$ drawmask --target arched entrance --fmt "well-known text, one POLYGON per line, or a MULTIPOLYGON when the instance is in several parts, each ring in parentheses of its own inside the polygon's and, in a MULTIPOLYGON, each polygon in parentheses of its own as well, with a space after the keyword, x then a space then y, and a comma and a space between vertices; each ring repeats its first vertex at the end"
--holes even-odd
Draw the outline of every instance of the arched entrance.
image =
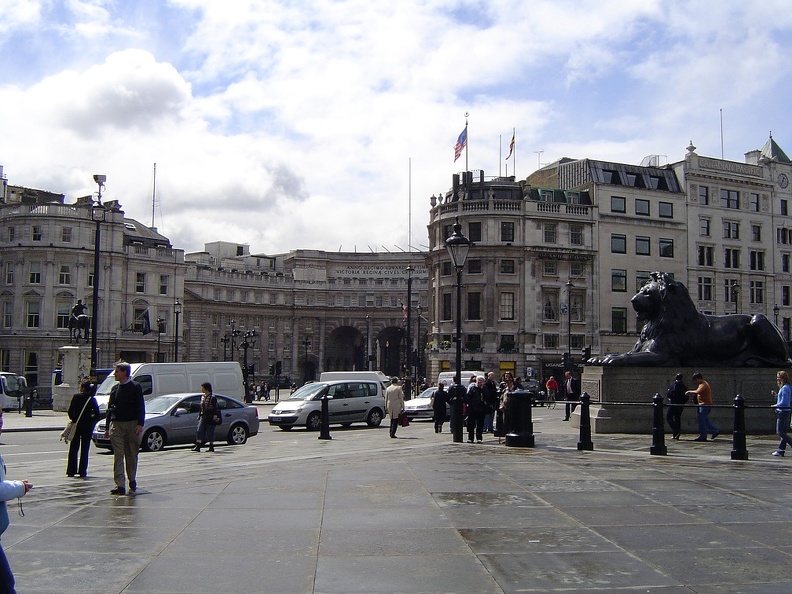
POLYGON ((387 375, 392 376, 402 375, 404 372, 403 368, 405 361, 403 356, 405 333, 404 329, 399 327, 387 327, 380 332, 377 337, 375 346, 377 355, 378 369, 387 375))
POLYGON ((366 370, 365 340, 363 334, 353 327, 343 326, 332 331, 328 338, 325 350, 325 371, 337 371, 366 370))

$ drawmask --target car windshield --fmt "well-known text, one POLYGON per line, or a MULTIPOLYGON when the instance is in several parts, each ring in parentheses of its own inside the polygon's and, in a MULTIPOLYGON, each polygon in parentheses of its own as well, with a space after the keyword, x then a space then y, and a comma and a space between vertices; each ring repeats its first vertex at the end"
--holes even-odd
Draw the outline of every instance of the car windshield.
POLYGON ((181 397, 171 396, 162 396, 146 402, 146 414, 160 414, 165 412, 177 402, 182 399, 181 397))
POLYGON ((430 399, 433 394, 436 390, 437 389, 433 387, 427 389, 422 392, 421 392, 417 398, 423 398, 430 399))
POLYGON ((11 393, 15 393, 24 387, 17 376, 9 375, 3 375, 2 379, 6 387, 5 392, 11 395, 11 393))
POLYGON ((323 389, 327 387, 328 384, 320 382, 306 384, 290 395, 289 400, 312 400, 320 395, 323 389))

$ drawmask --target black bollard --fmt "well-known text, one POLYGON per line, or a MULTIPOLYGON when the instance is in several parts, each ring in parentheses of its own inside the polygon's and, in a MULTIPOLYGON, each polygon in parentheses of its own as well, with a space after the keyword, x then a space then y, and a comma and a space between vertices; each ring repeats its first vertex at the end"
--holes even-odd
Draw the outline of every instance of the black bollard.
POLYGON ((664 426, 663 407, 664 409, 663 397, 657 392, 653 398, 653 415, 652 438, 652 443, 650 450, 650 455, 667 455, 667 449, 664 438, 664 426))
POLYGON ((27 392, 25 396, 25 417, 32 417, 33 415, 34 393, 32 389, 27 392))
POLYGON ((580 451, 593 451, 594 448, 591 436, 590 405, 590 395, 584 391, 580 398, 581 411, 580 414, 580 422, 579 441, 576 448, 580 451))
POLYGON ((739 393, 734 400, 734 420, 733 443, 733 448, 731 452, 731 460, 748 460, 748 453, 746 443, 745 416, 745 400, 739 393))
POLYGON ((452 439, 454 443, 463 443, 464 418, 463 409, 464 398, 466 391, 464 387, 460 385, 454 384, 449 389, 449 398, 451 409, 451 421, 452 439))
POLYGON ((323 440, 331 440, 332 438, 329 431, 329 417, 328 396, 326 394, 321 397, 321 410, 320 433, 318 439, 323 440))
POLYGON ((534 447, 535 443, 535 438, 533 433, 532 412, 532 400, 531 393, 526 390, 518 390, 508 394, 509 418, 509 431, 505 437, 505 442, 506 446, 518 447, 534 447))

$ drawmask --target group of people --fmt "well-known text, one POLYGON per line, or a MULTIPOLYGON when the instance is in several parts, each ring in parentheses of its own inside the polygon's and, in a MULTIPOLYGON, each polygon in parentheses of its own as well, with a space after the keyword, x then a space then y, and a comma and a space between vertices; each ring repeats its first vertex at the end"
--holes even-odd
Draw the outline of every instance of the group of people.
POLYGON ((699 436, 694 441, 707 442, 709 433, 713 441, 719 434, 719 430, 709 418, 713 402, 711 385, 705 380, 700 372, 695 372, 691 378, 695 385, 695 389, 689 389, 684 382, 682 374, 676 374, 675 379, 668 388, 666 393, 669 403, 666 419, 672 431, 672 438, 678 440, 681 435, 681 417, 684 410, 684 406, 692 396, 697 407, 697 423, 699 436))

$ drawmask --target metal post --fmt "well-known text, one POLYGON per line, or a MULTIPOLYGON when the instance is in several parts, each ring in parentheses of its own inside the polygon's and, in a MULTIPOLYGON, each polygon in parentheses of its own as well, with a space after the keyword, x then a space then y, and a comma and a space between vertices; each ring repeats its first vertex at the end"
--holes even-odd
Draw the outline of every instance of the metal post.
POLYGON ((567 370, 572 371, 573 367, 571 353, 571 321, 572 315, 571 292, 574 286, 570 279, 566 284, 567 290, 567 311, 568 321, 567 328, 568 332, 567 353, 567 370))
POLYGON ((178 358, 179 343, 179 319, 181 312, 181 304, 178 298, 177 298, 174 305, 175 319, 175 331, 174 354, 174 361, 178 363, 179 357, 178 358))
POLYGON ((366 369, 371 372, 370 347, 370 317, 367 313, 366 318, 366 369))
POLYGON ((98 303, 99 283, 101 230, 100 223, 104 221, 106 214, 102 201, 102 189, 106 181, 106 175, 94 175, 93 178, 98 186, 98 193, 97 204, 91 206, 91 216, 95 224, 94 270, 93 280, 92 315, 90 332, 91 336, 91 374, 95 375, 98 364, 97 333, 98 327, 98 303))
POLYGON ((731 452, 731 460, 748 460, 748 453, 746 443, 745 416, 745 400, 739 393, 734 400, 734 421, 733 444, 733 448, 731 452))
POLYGON ((576 448, 580 451, 593 451, 594 447, 591 437, 590 406, 590 396, 587 392, 583 392, 580 398, 581 403, 580 422, 580 440, 576 448))
POLYGON ((412 395, 412 387, 414 379, 412 361, 412 344, 411 321, 411 308, 412 310, 411 298, 412 276, 411 278, 412 267, 407 266, 406 270, 408 274, 407 283, 406 323, 406 341, 407 351, 406 355, 407 377, 405 389, 405 395, 408 400, 412 395))
POLYGON ((318 439, 323 440, 331 440, 332 438, 329 432, 329 414, 328 395, 324 394, 321 398, 321 408, 320 429, 320 433, 318 439))
POLYGON ((657 392, 653 398, 653 420, 652 435, 653 439, 650 451, 650 455, 667 455, 667 448, 664 439, 664 424, 663 407, 664 409, 663 397, 657 392))

